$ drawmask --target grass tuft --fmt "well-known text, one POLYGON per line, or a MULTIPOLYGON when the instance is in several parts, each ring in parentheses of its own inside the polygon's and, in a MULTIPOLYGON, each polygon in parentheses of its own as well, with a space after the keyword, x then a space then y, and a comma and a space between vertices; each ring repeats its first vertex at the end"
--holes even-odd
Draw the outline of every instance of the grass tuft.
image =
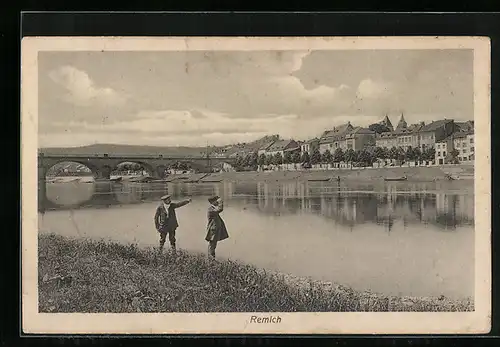
POLYGON ((375 311, 473 311, 473 302, 469 299, 455 301, 444 298, 424 298, 392 297, 366 292, 358 292, 343 286, 312 281, 278 273, 271 272, 230 260, 211 261, 204 255, 179 251, 174 255, 166 253, 160 255, 155 249, 142 249, 137 246, 100 241, 70 239, 55 235, 39 235, 39 312, 76 312, 85 313, 112 312, 117 313, 140 312, 322 312, 375 311))

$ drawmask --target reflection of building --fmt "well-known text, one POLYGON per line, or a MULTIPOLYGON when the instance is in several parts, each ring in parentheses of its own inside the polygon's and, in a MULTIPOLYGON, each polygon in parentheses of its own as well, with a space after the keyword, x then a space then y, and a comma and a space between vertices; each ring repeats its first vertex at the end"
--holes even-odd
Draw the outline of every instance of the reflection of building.
POLYGON ((404 191, 398 191, 395 186, 388 186, 387 192, 373 193, 353 193, 330 189, 332 187, 312 185, 300 182, 292 182, 284 184, 270 184, 261 182, 257 184, 257 194, 259 210, 264 213, 277 214, 297 213, 300 209, 301 213, 314 213, 333 220, 340 224, 353 227, 357 224, 367 223, 383 224, 390 228, 396 221, 401 220, 404 224, 419 223, 426 223, 435 225, 441 228, 453 228, 459 225, 473 223, 474 217, 474 195, 439 194, 418 192, 427 186, 405 186, 404 191))

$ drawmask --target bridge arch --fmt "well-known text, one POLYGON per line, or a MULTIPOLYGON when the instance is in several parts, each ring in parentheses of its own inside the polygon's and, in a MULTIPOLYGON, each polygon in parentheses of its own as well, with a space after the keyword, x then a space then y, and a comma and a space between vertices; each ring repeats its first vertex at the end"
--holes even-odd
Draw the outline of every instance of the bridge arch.
POLYGON ((49 207, 54 205, 59 206, 77 206, 91 200, 96 191, 95 182, 96 175, 98 174, 98 168, 88 164, 84 161, 62 160, 48 162, 38 173, 42 176, 38 183, 44 185, 44 187, 40 187, 45 193, 44 201, 40 201, 49 207))
POLYGON ((155 176, 157 175, 157 171, 156 167, 149 163, 144 161, 139 160, 127 159, 129 160, 124 160, 119 162, 115 165, 114 166, 111 171, 115 173, 118 168, 122 168, 129 169, 125 171, 133 171, 137 172, 142 170, 147 171, 150 176, 155 176))

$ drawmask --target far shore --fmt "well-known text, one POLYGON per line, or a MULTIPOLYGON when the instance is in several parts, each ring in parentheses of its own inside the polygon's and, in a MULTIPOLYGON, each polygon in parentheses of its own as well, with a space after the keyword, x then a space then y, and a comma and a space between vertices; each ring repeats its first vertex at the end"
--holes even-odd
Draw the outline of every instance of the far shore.
MULTIPOLYGON (((425 166, 417 167, 399 166, 379 168, 365 167, 366 168, 316 169, 283 170, 226 172, 169 174, 164 179, 158 179, 148 176, 116 176, 112 175, 111 179, 97 179, 98 182, 120 181, 127 182, 151 182, 149 181, 180 183, 213 183, 226 182, 243 183, 266 182, 306 181, 361 182, 383 182, 387 179, 391 180, 409 182, 462 181, 474 182, 474 165, 451 165, 449 166, 425 166)), ((76 181, 86 183, 90 183, 95 180, 91 177, 75 177, 69 176, 64 178, 54 177, 48 181, 55 183, 72 182, 76 181)))
POLYGON ((403 167, 369 168, 335 169, 319 169, 280 171, 262 171, 232 172, 224 172, 208 174, 192 174, 192 173, 169 175, 165 180, 169 182, 203 183, 230 182, 240 183, 247 182, 271 182, 294 181, 328 181, 377 182, 384 182, 385 179, 393 179, 404 178, 408 182, 424 182, 447 181, 451 179, 456 180, 466 180, 473 181, 474 177, 474 168, 472 165, 443 167, 434 166, 428 167, 403 167))
POLYGON ((356 291, 343 285, 317 281, 269 271, 230 260, 209 261, 205 255, 179 251, 176 255, 165 253, 161 255, 154 249, 143 249, 132 244, 128 245, 80 239, 72 239, 51 234, 39 236, 38 282, 39 312, 119 313, 132 312, 347 312, 386 312, 390 311, 409 312, 433 312, 474 311, 473 298, 453 299, 443 297, 398 297, 369 292, 356 291))

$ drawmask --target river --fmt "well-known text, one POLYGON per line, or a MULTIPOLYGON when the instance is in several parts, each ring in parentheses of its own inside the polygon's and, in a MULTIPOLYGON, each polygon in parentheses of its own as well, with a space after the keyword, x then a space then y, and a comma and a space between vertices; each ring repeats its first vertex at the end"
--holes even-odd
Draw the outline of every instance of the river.
POLYGON ((52 232, 71 237, 86 237, 136 243, 142 246, 157 245, 158 235, 154 228, 153 218, 159 197, 167 192, 177 199, 192 197, 192 203, 178 210, 179 228, 177 233, 178 247, 187 250, 206 252, 205 234, 207 199, 210 195, 218 194, 225 199, 225 209, 222 215, 231 237, 218 245, 217 256, 238 260, 261 267, 307 277, 339 283, 360 290, 369 290, 393 295, 465 297, 474 295, 474 197, 473 182, 447 182, 413 183, 406 182, 351 184, 331 182, 244 183, 114 183, 111 189, 109 183, 57 182, 47 184, 47 194, 51 208, 39 216, 39 233, 52 232))

